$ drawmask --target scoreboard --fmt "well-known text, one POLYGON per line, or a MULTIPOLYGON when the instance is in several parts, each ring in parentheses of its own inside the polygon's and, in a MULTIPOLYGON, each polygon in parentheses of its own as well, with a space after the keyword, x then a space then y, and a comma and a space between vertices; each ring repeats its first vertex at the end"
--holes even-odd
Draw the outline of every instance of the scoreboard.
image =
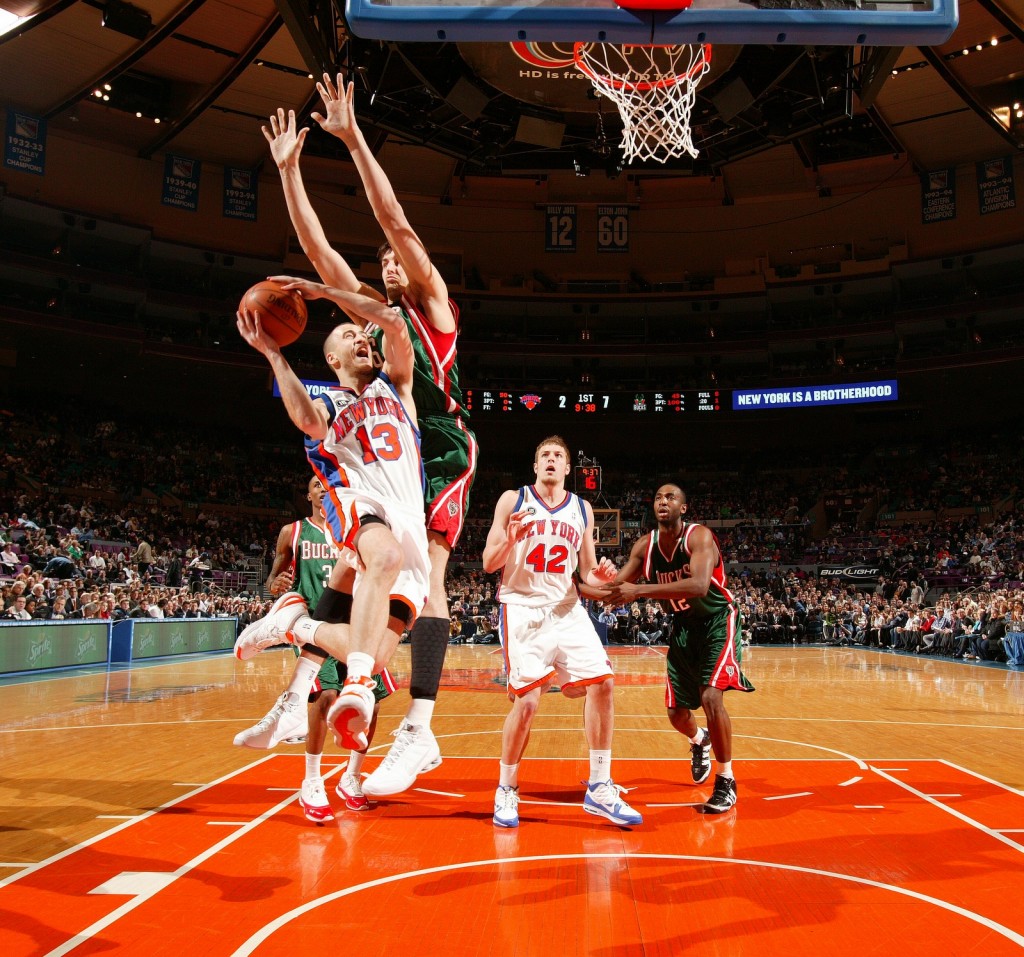
POLYGON ((463 405, 472 415, 539 415, 543 414, 602 415, 606 414, 629 415, 666 415, 715 413, 731 406, 730 393, 726 390, 659 392, 519 392, 503 390, 467 389, 463 395, 463 405))

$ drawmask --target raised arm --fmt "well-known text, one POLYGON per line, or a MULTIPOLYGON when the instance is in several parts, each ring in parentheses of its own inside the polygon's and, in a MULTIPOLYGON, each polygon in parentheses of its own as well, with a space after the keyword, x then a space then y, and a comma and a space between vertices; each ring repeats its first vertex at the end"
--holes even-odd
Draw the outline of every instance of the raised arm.
POLYGON ((373 213, 408 277, 411 296, 424 311, 432 326, 440 332, 451 333, 456 327, 449 303, 447 286, 431 261, 426 248, 410 224, 386 174, 368 147, 356 118, 353 104, 354 83, 346 85, 340 73, 334 83, 326 72, 322 82, 316 85, 324 103, 324 114, 313 113, 312 118, 327 132, 342 140, 348 148, 367 194, 373 213))
POLYGON ((302 383, 282 354, 279 344, 263 330, 257 310, 240 309, 236 314, 236 325, 243 339, 252 347, 265 356, 276 378, 286 410, 294 424, 305 434, 316 440, 322 439, 327 433, 329 413, 323 403, 314 401, 309 395, 302 383))
POLYGON ((523 521, 530 514, 526 511, 518 512, 513 511, 519 494, 514 490, 507 490, 502 494, 496 505, 491 527, 489 530, 482 557, 483 570, 487 573, 493 573, 503 568, 515 544, 525 532, 523 521))
POLYGON ((279 108, 275 114, 269 117, 269 124, 261 127, 280 175, 290 219, 303 250, 321 279, 331 286, 381 299, 381 294, 370 286, 360 281, 346 261, 330 244, 305 190, 300 168, 301 153, 309 128, 299 129, 294 110, 285 111, 279 108))

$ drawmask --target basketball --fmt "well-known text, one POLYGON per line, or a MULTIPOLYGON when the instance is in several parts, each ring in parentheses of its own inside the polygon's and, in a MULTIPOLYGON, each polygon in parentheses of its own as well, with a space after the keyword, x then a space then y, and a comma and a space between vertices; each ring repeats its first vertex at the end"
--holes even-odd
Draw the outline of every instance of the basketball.
POLYGON ((269 280, 258 283, 246 291, 240 305, 250 311, 258 311, 263 330, 281 346, 289 345, 297 340, 302 334, 305 328, 308 314, 306 304, 298 292, 286 290, 279 284, 269 280))

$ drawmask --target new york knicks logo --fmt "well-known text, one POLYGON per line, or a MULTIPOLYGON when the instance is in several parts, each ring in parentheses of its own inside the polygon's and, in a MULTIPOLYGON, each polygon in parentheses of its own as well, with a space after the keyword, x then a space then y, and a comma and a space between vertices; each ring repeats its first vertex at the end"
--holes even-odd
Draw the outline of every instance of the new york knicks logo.
POLYGON ((525 394, 520 397, 520 402, 530 411, 534 410, 542 402, 542 397, 537 394, 525 394))

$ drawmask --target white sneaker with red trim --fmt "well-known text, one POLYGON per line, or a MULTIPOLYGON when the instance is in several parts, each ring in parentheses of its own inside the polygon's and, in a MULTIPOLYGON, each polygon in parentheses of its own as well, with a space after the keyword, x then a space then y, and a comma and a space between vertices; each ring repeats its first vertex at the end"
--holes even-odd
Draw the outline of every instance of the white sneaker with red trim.
POLYGON ((267 615, 246 627, 237 638, 234 647, 234 655, 241 660, 249 660, 261 651, 274 645, 289 643, 287 634, 298 619, 307 613, 307 605, 302 596, 294 592, 286 592, 273 603, 267 615))
POLYGON ((305 816, 309 821, 319 824, 334 820, 334 815, 329 804, 322 777, 304 779, 302 783, 299 800, 305 816))

